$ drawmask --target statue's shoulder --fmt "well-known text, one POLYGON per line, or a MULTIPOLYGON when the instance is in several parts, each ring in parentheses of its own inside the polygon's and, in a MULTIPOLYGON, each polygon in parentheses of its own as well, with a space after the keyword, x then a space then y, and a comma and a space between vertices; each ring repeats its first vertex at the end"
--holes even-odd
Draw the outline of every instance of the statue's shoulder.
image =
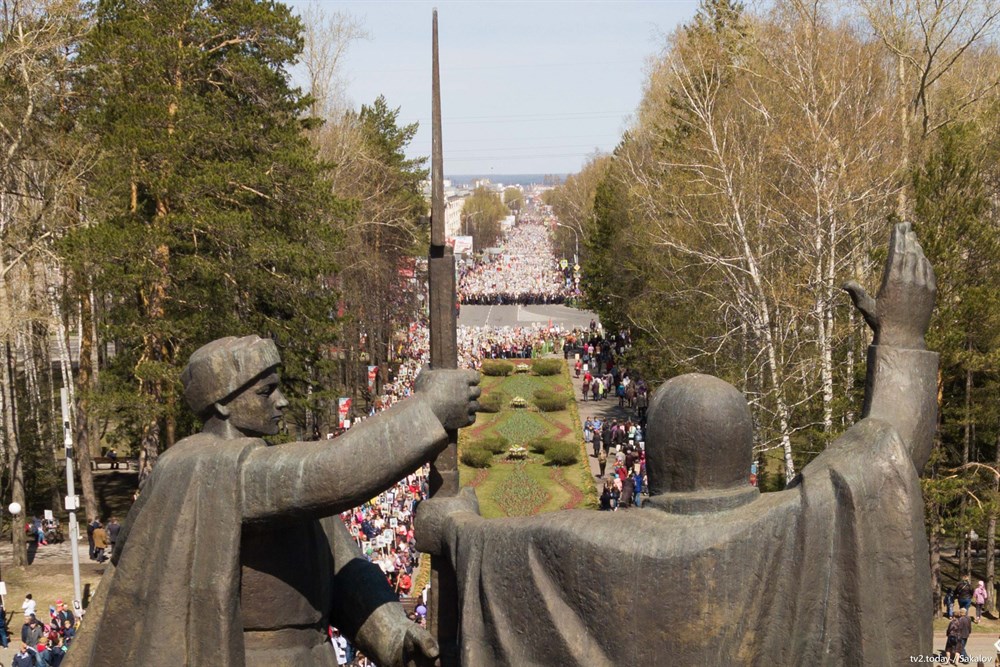
POLYGON ((818 475, 827 476, 831 470, 864 472, 879 470, 897 464, 909 470, 913 467, 903 441, 895 427, 888 422, 877 418, 868 417, 861 420, 835 439, 822 453, 801 470, 802 479, 818 475))
POLYGON ((233 457, 240 458, 253 449, 266 446, 266 442, 259 438, 247 438, 223 439, 213 434, 197 433, 180 440, 160 456, 157 467, 175 465, 185 461, 193 461, 209 459, 217 459, 233 457))

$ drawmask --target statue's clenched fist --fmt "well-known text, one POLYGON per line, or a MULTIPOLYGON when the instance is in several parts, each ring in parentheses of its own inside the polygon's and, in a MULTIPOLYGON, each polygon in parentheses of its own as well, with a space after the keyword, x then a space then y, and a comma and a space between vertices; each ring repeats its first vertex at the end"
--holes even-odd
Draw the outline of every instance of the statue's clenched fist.
POLYGON ((479 407, 477 400, 481 393, 478 386, 480 377, 478 372, 470 370, 432 370, 424 367, 415 383, 416 396, 427 402, 445 429, 454 430, 473 424, 479 407))

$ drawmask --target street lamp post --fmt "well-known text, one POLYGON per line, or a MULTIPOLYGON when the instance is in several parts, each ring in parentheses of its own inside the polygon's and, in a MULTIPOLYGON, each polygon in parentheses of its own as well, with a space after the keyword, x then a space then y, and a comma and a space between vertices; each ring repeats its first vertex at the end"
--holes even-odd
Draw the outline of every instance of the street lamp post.
MULTIPOLYGON (((13 531, 17 529, 15 522, 22 509, 20 504, 16 502, 13 502, 8 505, 8 510, 11 516, 12 541, 13 543, 13 531)), ((5 582, 2 580, 2 576, 0 576, 0 606, 5 607, 5 597, 7 593, 5 582)))
POLYGON ((569 229, 574 233, 575 239, 575 247, 574 264, 579 263, 579 234, 575 227, 557 222, 553 222, 556 226, 565 228, 569 229))
POLYGON ((66 459, 66 473, 67 493, 65 504, 69 514, 68 528, 70 537, 71 549, 71 558, 74 582, 74 612, 81 610, 81 590, 80 567, 78 549, 78 528, 76 512, 79 507, 79 498, 75 492, 73 461, 73 444, 72 429, 70 423, 70 403, 68 389, 64 386, 61 390, 61 403, 64 434, 64 443, 66 459))

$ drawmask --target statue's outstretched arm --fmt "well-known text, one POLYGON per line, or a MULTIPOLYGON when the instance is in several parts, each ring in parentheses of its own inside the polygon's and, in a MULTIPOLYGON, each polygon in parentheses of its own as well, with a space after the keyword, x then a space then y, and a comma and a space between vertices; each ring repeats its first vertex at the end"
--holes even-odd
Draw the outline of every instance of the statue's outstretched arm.
POLYGON ((364 503, 434 457, 447 443, 446 428, 457 428, 474 423, 478 395, 478 374, 470 371, 425 371, 420 376, 415 395, 372 418, 363 421, 335 440, 291 443, 251 450, 242 467, 243 519, 249 521, 285 516, 325 517, 341 512, 364 503))
POLYGON ((894 226, 882 282, 877 299, 871 297, 854 281, 843 286, 875 334, 869 351, 863 416, 875 418, 889 423, 895 428, 910 451, 914 466, 920 471, 928 459, 932 446, 937 413, 936 394, 938 354, 926 350, 925 336, 928 328, 936 294, 936 281, 933 269, 923 252, 909 223, 901 223, 894 226))
POLYGON ((334 525, 328 532, 334 557, 334 603, 330 623, 338 628, 378 664, 388 667, 432 664, 439 652, 438 644, 429 633, 408 619, 380 568, 363 557, 354 540, 338 517, 327 520, 334 525))

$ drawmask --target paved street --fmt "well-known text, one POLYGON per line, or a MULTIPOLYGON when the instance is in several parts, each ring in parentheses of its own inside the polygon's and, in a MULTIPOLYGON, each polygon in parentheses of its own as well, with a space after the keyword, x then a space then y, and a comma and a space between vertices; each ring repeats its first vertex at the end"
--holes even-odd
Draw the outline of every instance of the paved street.
POLYGON ((552 325, 559 325, 565 328, 588 327, 591 320, 596 318, 595 313, 561 305, 532 305, 528 306, 512 305, 487 306, 483 305, 462 305, 458 325, 465 326, 483 326, 510 327, 537 324, 547 324, 551 319, 552 325))

